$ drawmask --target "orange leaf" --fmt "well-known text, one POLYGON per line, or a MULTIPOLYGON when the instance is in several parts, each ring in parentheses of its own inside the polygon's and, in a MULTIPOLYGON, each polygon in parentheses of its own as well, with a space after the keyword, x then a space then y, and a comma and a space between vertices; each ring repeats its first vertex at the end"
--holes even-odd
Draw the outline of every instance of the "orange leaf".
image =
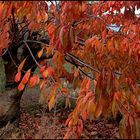
POLYGON ((40 73, 43 73, 46 67, 47 66, 42 66, 40 69, 40 73))
POLYGON ((45 86, 46 81, 44 80, 43 80, 40 85, 40 90, 44 88, 43 87, 45 86))
POLYGON ((86 85, 86 90, 88 90, 89 89, 91 84, 91 80, 88 80, 87 84, 86 85))
POLYGON ((36 75, 35 75, 31 77, 29 81, 29 87, 31 87, 31 88, 35 86, 37 83, 37 79, 36 75))
POLYGON ((73 123, 73 121, 75 120, 71 119, 68 124, 68 127, 72 127, 73 123))
POLYGON ((93 80, 94 84, 94 87, 95 89, 97 85, 97 81, 95 80, 93 80))
POLYGON ((19 82, 21 78, 21 72, 20 71, 16 74, 15 78, 15 82, 19 82))
POLYGON ((50 112, 51 110, 54 106, 56 101, 56 99, 55 95, 53 95, 50 100, 48 104, 49 110, 50 112))
POLYGON ((22 83, 25 84, 28 82, 31 72, 31 69, 29 69, 25 74, 22 80, 22 83))
POLYGON ((42 56, 44 48, 43 50, 43 47, 37 54, 39 59, 41 56, 42 56))
POLYGON ((115 120, 118 112, 118 109, 115 98, 114 97, 112 104, 112 107, 111 110, 114 118, 115 120))
POLYGON ((115 91, 114 96, 115 100, 118 101, 119 99, 117 91, 116 93, 115 91))
POLYGON ((67 126, 69 122, 71 119, 72 118, 67 118, 66 123, 65 121, 65 126, 67 126))
POLYGON ((26 60, 26 57, 20 64, 18 67, 18 72, 21 71, 23 67, 26 60))
POLYGON ((42 74, 43 78, 47 78, 48 76, 48 71, 46 69, 42 74))
POLYGON ((68 106, 70 109, 71 105, 69 98, 66 98, 66 104, 65 102, 66 106, 65 105, 66 109, 68 106))
POLYGON ((79 67, 74 73, 74 77, 76 78, 79 74, 79 67))
POLYGON ((64 38, 63 40, 64 36, 64 32, 65 26, 63 26, 60 30, 59 34, 59 38, 62 45, 63 47, 64 45, 64 38))
POLYGON ((94 113, 95 117, 96 118, 97 118, 101 115, 103 108, 103 106, 101 100, 101 96, 96 105, 95 114, 94 113))
POLYGON ((51 76, 53 72, 53 71, 52 67, 48 67, 47 69, 49 76, 51 76))
POLYGON ((43 77, 46 78, 47 78, 47 77, 52 75, 53 71, 52 67, 48 67, 42 74, 43 77))
POLYGON ((21 82, 18 86, 18 90, 21 91, 24 89, 25 85, 21 82))
POLYGON ((85 121, 87 119, 88 115, 86 111, 82 111, 81 115, 83 120, 85 121))

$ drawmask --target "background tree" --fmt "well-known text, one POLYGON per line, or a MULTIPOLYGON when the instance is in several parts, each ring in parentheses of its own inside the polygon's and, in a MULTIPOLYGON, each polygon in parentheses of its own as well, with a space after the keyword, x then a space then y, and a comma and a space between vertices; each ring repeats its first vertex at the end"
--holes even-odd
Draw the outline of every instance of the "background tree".
POLYGON ((117 114, 120 111, 123 117, 119 125, 121 138, 139 138, 140 106, 139 96, 140 90, 140 38, 139 20, 139 16, 135 14, 136 9, 139 9, 140 3, 136 1, 130 2, 123 1, 119 2, 115 1, 112 2, 106 1, 95 2, 91 3, 83 1, 61 1, 55 4, 51 2, 50 8, 45 1, 37 2, 29 2, 0 2, 0 12, 1 20, 0 25, 1 29, 0 42, 1 40, 0 51, 2 59, 8 63, 5 64, 6 82, 6 86, 10 85, 17 86, 18 90, 9 95, 7 100, 7 94, 3 93, 1 98, 4 102, 1 106, 1 122, 12 120, 19 109, 19 102, 24 89, 27 84, 32 87, 39 83, 41 91, 42 90, 47 92, 46 83, 52 84, 52 89, 47 98, 49 110, 51 110, 55 105, 59 94, 66 98, 66 102, 70 107, 70 96, 68 88, 62 86, 62 78, 64 78, 73 85, 73 88, 80 88, 79 96, 77 100, 75 108, 66 121, 68 128, 65 138, 70 138, 71 134, 75 134, 79 138, 83 129, 83 124, 86 119, 98 119, 101 115, 107 118, 112 114, 115 119, 117 114), (65 64, 70 63, 74 66, 70 70, 66 70, 65 64), (33 74, 37 66, 40 70, 40 74, 33 74), (6 102, 10 102, 9 108, 4 111, 6 102), (117 32, 111 29, 115 26, 119 27, 117 32), (11 109, 11 101, 14 106, 14 110, 11 109), (123 7, 124 9, 124 13, 120 12, 123 7), (6 97, 6 101, 2 99, 6 97))

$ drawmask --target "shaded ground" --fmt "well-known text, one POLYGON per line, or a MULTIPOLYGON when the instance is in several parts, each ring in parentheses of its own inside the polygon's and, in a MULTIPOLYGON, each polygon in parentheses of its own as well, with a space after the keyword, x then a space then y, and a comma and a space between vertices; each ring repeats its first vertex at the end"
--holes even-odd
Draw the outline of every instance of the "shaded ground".
MULTIPOLYGON (((0 138, 19 139, 62 139, 66 131, 65 122, 69 113, 69 111, 68 110, 58 111, 55 115, 53 111, 48 113, 45 109, 38 105, 39 90, 35 89, 26 89, 21 102, 21 113, 19 121, 19 125, 17 125, 17 121, 16 121, 12 124, 7 124, 4 128, 0 129, 0 138)), ((118 135, 118 129, 119 128, 115 127, 114 123, 110 123, 104 120, 99 120, 101 121, 95 121, 89 122, 91 121, 86 121, 84 124, 84 131, 81 138, 84 139, 115 139, 119 138, 118 135)))

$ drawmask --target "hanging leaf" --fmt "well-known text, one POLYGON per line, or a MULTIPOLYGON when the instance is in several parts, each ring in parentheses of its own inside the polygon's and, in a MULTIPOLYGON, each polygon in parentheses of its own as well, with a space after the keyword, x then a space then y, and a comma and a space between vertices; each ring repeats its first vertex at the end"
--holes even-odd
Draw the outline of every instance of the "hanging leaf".
POLYGON ((42 48, 37 54, 38 58, 40 58, 42 56, 44 48, 42 48))
POLYGON ((92 99, 88 102, 87 111, 87 112, 89 116, 93 116, 93 115, 95 112, 95 106, 96 108, 95 104, 94 99, 92 99))
POLYGON ((23 77, 21 82, 24 84, 26 84, 28 81, 31 73, 31 69, 30 69, 25 73, 24 77, 23 77))
POLYGON ((119 100, 118 93, 116 91, 114 94, 114 98, 117 102, 119 100))
POLYGON ((15 78, 15 82, 19 82, 21 78, 21 72, 20 71, 16 74, 15 78))
POLYGON ((48 71, 49 70, 45 70, 42 74, 43 78, 47 78, 49 74, 48 71))
POLYGON ((64 32, 65 26, 63 26, 60 30, 59 34, 59 38, 62 45, 63 47, 64 45, 64 32))
POLYGON ((50 112, 51 110, 55 105, 56 101, 56 99, 55 95, 53 95, 50 100, 48 104, 49 110, 50 112))
POLYGON ((53 71, 52 67, 48 67, 42 74, 43 78, 47 78, 48 76, 52 76, 53 72, 53 71))
POLYGON ((66 98, 66 103, 65 107, 67 108, 68 106, 70 109, 71 105, 69 98, 66 98))
POLYGON ((75 78, 78 77, 79 73, 79 68, 74 72, 74 76, 75 78))
POLYGON ((49 76, 52 76, 53 72, 53 68, 52 67, 48 67, 47 69, 49 76))
POLYGON ((23 67, 26 60, 26 57, 20 64, 18 67, 18 72, 21 71, 23 67))
MULTIPOLYGON (((94 118, 99 118, 100 114, 101 115, 103 108, 102 101, 102 97, 100 97, 98 101, 96 103, 96 107, 94 116, 96 117, 94 118)), ((100 94, 100 96, 101 96, 101 95, 100 94)))
POLYGON ((42 80, 40 84, 40 90, 42 90, 44 88, 46 81, 47 80, 42 80))
POLYGON ((31 87, 31 88, 35 86, 35 85, 39 83, 39 77, 36 75, 35 75, 31 77, 29 81, 29 87, 31 87))
POLYGON ((69 32, 70 42, 72 46, 74 42, 74 34, 73 27, 71 25, 69 32))
POLYGON ((118 113, 119 109, 118 111, 118 107, 115 99, 113 99, 112 106, 112 108, 111 108, 114 119, 116 119, 116 117, 118 113))
POLYGON ((24 89, 25 85, 21 82, 18 86, 18 90, 21 91, 24 89))
POLYGON ((42 66, 40 69, 40 73, 42 74, 45 70, 46 66, 42 66))

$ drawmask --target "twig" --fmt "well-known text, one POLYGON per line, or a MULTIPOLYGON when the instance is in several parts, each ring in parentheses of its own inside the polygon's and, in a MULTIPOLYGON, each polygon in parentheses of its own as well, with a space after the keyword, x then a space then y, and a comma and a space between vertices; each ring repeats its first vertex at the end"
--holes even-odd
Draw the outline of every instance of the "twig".
POLYGON ((49 47, 50 45, 47 44, 40 41, 34 40, 26 40, 26 42, 31 42, 40 44, 45 45, 49 47))
MULTIPOLYGON (((101 72, 97 69, 86 63, 81 60, 75 56, 69 53, 66 54, 66 55, 74 59, 85 66, 98 73, 99 73, 101 72)), ((118 75, 121 75, 121 73, 117 71, 113 72, 118 75)))
POLYGON ((94 78, 87 74, 80 68, 78 69, 86 76, 92 80, 95 80, 97 78, 94 78))
POLYGON ((9 50, 7 49, 9 55, 12 61, 15 66, 15 67, 19 68, 18 67, 13 58, 9 50))
POLYGON ((8 48, 6 48, 6 49, 0 56, 1 57, 5 55, 8 51, 8 48))
POLYGON ((23 42, 29 51, 34 61, 39 68, 41 68, 41 65, 38 63, 33 54, 26 41, 23 41, 23 42))
MULTIPOLYGON (((94 80, 96 79, 90 76, 86 73, 80 68, 78 69, 86 76, 92 80, 94 80)), ((81 65, 79 65, 77 64, 72 62, 69 60, 65 58, 66 61, 77 67, 81 65)))

